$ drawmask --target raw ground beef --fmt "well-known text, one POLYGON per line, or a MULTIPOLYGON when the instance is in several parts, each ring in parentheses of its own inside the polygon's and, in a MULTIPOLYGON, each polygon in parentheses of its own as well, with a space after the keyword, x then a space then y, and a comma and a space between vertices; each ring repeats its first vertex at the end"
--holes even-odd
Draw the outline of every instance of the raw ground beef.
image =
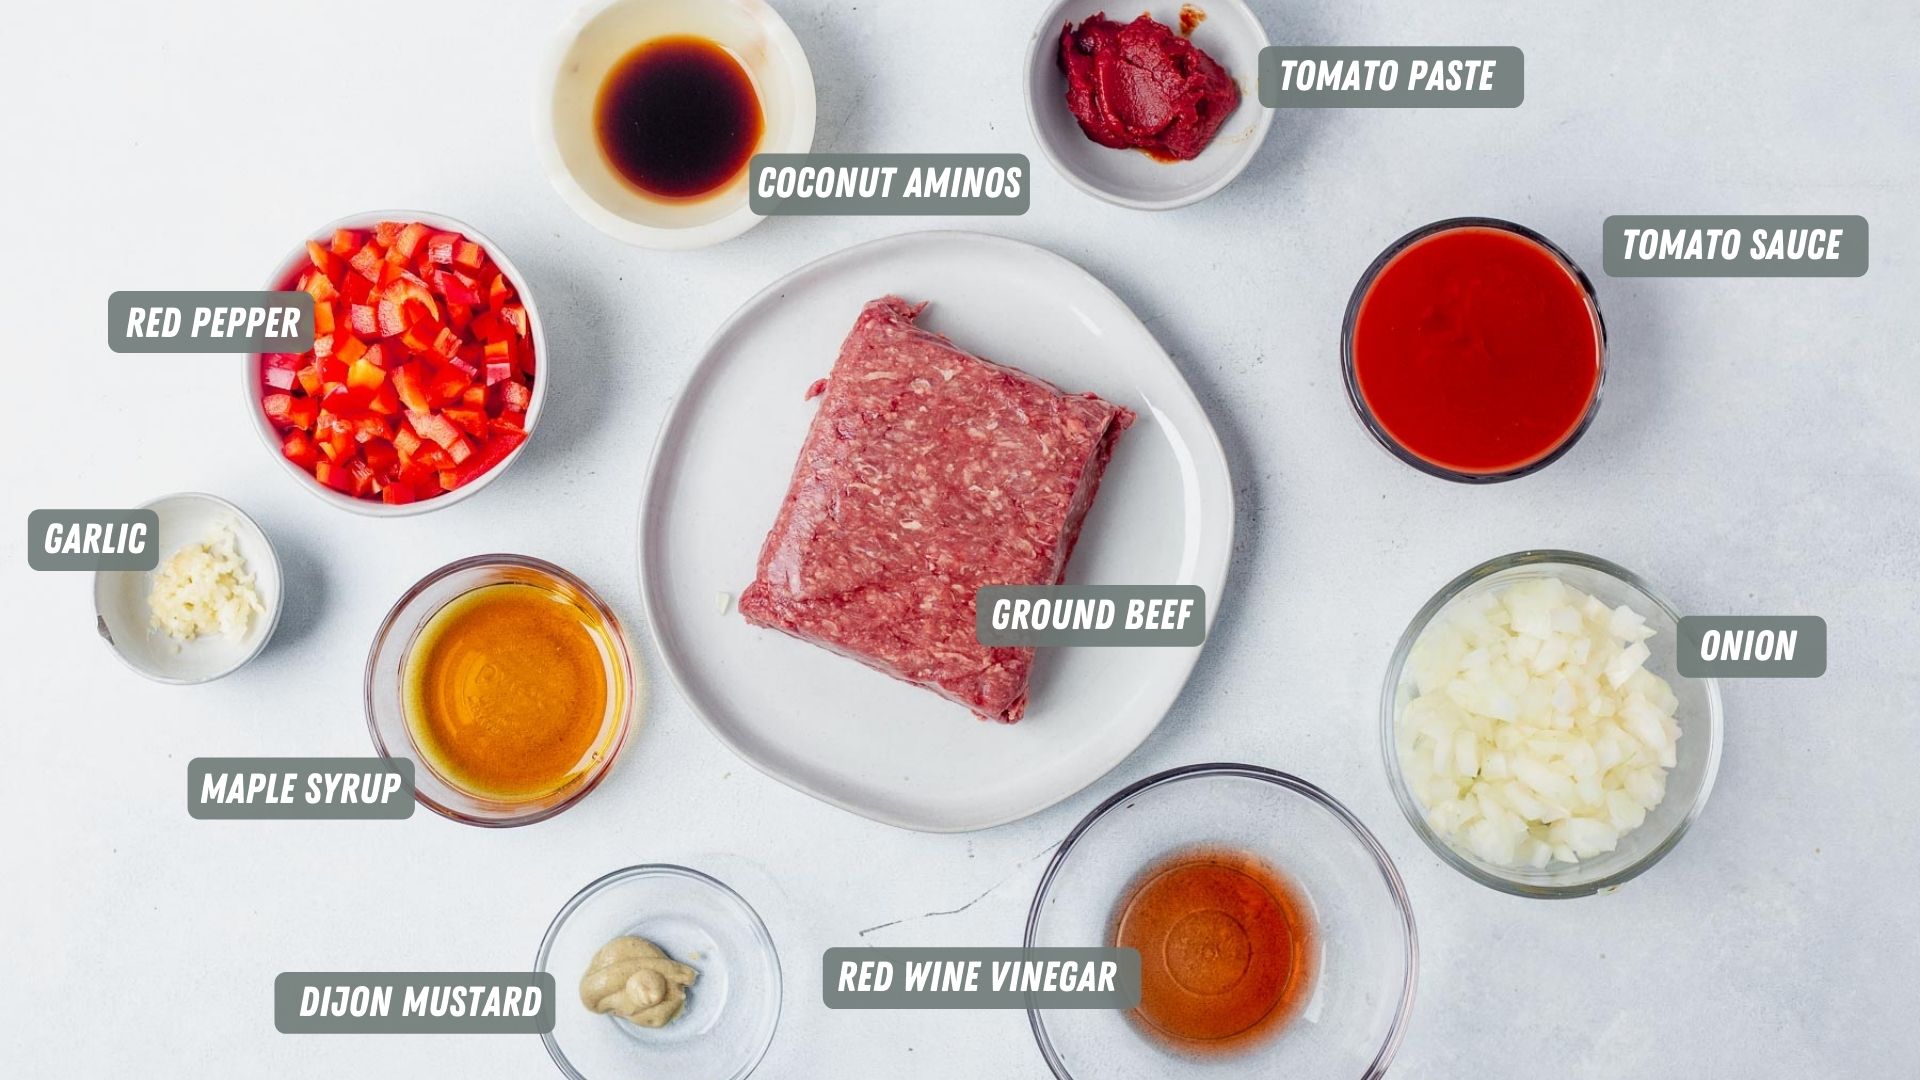
POLYGON ((1072 395, 1023 372, 979 359, 913 323, 924 307, 890 296, 867 303, 841 348, 795 468, 790 487, 760 554, 756 578, 739 597, 738 609, 751 623, 780 630, 941 694, 987 719, 1012 723, 1024 713, 1034 649, 981 646, 975 638, 974 593, 983 585, 1058 584, 1117 439, 1135 414, 1090 394, 1072 395))

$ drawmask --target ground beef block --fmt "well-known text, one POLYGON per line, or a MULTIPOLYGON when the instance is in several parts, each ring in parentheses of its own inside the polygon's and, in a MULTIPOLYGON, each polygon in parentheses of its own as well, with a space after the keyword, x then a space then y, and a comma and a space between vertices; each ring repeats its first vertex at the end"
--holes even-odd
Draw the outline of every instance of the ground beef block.
POLYGON ((867 303, 843 345, 798 459, 786 497, 761 551, 756 578, 738 600, 743 617, 847 656, 964 705, 983 718, 1012 723, 1024 714, 1034 649, 983 646, 975 639, 975 591, 983 585, 1058 584, 1117 439, 1135 414, 1090 394, 1072 395, 1023 372, 975 357, 913 323, 924 307, 891 296, 867 303))

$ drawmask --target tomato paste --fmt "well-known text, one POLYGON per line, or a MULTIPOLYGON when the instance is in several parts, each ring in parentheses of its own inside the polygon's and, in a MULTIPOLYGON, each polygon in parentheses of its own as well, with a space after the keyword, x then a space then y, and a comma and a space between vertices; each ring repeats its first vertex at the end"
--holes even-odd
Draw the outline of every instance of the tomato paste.
POLYGON ((1218 62, 1171 29, 1144 14, 1124 26, 1098 13, 1075 28, 1069 23, 1061 34, 1059 62, 1067 81, 1067 105, 1088 137, 1105 147, 1141 149, 1162 159, 1189 160, 1200 155, 1239 103, 1241 93, 1232 78, 1218 62))
POLYGON ((1551 459, 1580 432, 1597 399, 1602 373, 1603 332, 1596 307, 1575 268, 1544 243, 1503 224, 1473 224, 1441 228, 1416 238, 1391 255, 1362 288, 1348 333, 1349 384, 1363 415, 1383 440, 1435 471, 1477 480, 1513 475, 1551 459))

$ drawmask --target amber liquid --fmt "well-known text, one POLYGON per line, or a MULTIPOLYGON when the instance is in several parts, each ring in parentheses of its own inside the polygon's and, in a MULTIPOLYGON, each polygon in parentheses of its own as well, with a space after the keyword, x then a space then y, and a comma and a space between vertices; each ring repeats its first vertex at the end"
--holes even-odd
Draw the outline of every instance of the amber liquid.
POLYGON ((748 73, 731 53, 713 41, 689 35, 652 40, 634 49, 616 65, 599 90, 595 108, 595 131, 600 148, 610 165, 629 184, 648 195, 664 199, 697 199, 726 186, 744 171, 760 140, 764 126, 761 104, 748 73))
POLYGON ((406 713, 410 733, 428 766, 451 785, 481 797, 512 801, 535 798, 559 789, 591 764, 606 717, 609 688, 606 658, 596 634, 597 621, 562 594, 534 585, 511 583, 484 586, 453 599, 428 621, 405 661, 406 713))
POLYGON ((1112 936, 1114 946, 1139 949, 1142 960, 1142 998, 1133 1016, 1151 1036, 1178 1049, 1201 1054, 1231 1053, 1257 1044, 1281 1029, 1312 989, 1313 930, 1303 898, 1277 871, 1245 852, 1201 848, 1178 854, 1146 870, 1117 908, 1112 936))

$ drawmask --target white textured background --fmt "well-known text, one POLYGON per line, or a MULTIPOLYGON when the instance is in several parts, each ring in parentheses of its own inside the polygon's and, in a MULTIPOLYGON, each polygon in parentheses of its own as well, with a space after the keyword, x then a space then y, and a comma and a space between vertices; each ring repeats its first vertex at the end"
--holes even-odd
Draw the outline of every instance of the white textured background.
POLYGON ((0 239, 0 575, 5 844, 0 853, 0 1072, 20 1076, 544 1076, 551 1066, 533 1037, 283 1037, 271 1027, 272 976, 287 969, 501 969, 527 965, 551 914, 579 885, 616 866, 669 859, 716 872, 759 906, 787 965, 786 1013, 762 1077, 1043 1075, 1022 1013, 828 1013, 817 1001, 818 956, 831 944, 1015 944, 1044 854, 1093 803, 1127 780, 1197 759, 1240 759, 1298 772, 1352 805, 1396 857, 1417 905, 1424 957, 1416 1014, 1395 1075, 1598 1078, 1892 1076, 1920 1057, 1912 1010, 1920 831, 1914 647, 1920 492, 1920 351, 1915 344, 1916 9, 1909 3, 1766 4, 1256 3, 1276 43, 1518 44, 1528 56, 1527 104, 1516 111, 1283 113, 1248 175, 1210 202, 1157 217, 1102 205, 1054 176, 1029 137, 1019 87, 1038 1, 780 0, 817 72, 820 151, 1024 151, 1038 169, 1030 214, 983 227, 1060 250, 1109 283, 1145 318, 1196 386, 1232 457, 1241 529, 1222 615, 1189 688, 1153 740, 1093 789, 1029 820, 972 836, 911 835, 825 807, 756 774, 711 738, 670 686, 655 682, 644 728, 601 791, 554 822, 498 834, 419 815, 405 823, 200 823, 185 816, 182 775, 191 756, 367 753, 359 678, 368 638, 393 598, 429 568, 480 550, 526 551, 575 569, 639 628, 632 527, 648 446, 666 405, 712 326, 771 278, 854 241, 942 221, 787 219, 704 253, 654 254, 607 240, 571 216, 540 175, 528 132, 533 65, 564 10, 551 2, 23 5, 0 34, 0 182, 11 210, 0 239), (1706 815, 1668 861, 1615 896, 1556 905, 1508 898, 1467 882, 1421 847, 1391 801, 1375 742, 1376 692, 1392 642, 1430 591, 1483 557, 1536 544, 1587 549, 1645 574, 1688 611, 1821 613, 1833 633, 1824 679, 1728 684, 1726 758, 1706 815), (306 230, 344 213, 388 205, 433 209, 472 221, 510 250, 546 314, 557 382, 541 432, 511 473, 472 502, 408 521, 375 522, 328 509, 280 476, 248 428, 232 359, 109 355, 100 324, 111 289, 251 287, 306 230), (1606 404, 1578 449, 1539 476, 1479 491, 1428 479, 1376 450, 1352 420, 1337 378, 1337 326, 1352 280, 1382 246, 1416 224, 1455 214, 1507 215, 1551 235, 1597 275, 1600 220, 1615 212, 1858 212, 1872 222, 1872 271, 1862 280, 1596 280, 1613 338, 1606 404), (234 678, 193 690, 152 685, 123 670, 92 633, 88 575, 27 572, 19 524, 31 507, 130 505, 181 488, 222 493, 251 511, 281 546, 293 602, 267 654, 234 678))

